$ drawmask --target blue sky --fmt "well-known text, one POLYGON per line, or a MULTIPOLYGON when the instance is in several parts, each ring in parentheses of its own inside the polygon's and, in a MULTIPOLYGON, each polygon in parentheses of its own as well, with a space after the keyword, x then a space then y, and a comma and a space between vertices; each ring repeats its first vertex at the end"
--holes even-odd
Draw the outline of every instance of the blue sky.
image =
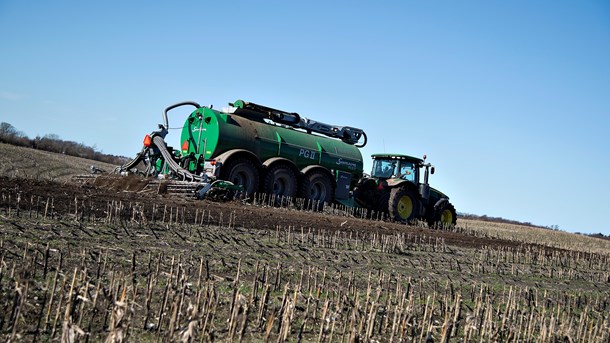
MULTIPOLYGON (((564 231, 610 234, 610 151, 610 1, 306 1, 171 1, 0 1, 0 121, 8 122, 31 137, 54 133, 65 139, 92 145, 106 153, 131 156, 140 150, 143 136, 162 122, 162 110, 173 103, 190 100, 219 108, 238 98, 297 113, 317 121, 364 128, 370 141, 363 151, 369 169, 368 155, 378 152, 396 152, 427 157, 438 168, 430 183, 450 196, 458 211, 525 221, 540 225, 557 225, 564 231)), ((187 113, 171 112, 170 126, 180 127, 187 113)), ((167 138, 177 147, 178 132, 167 138)))

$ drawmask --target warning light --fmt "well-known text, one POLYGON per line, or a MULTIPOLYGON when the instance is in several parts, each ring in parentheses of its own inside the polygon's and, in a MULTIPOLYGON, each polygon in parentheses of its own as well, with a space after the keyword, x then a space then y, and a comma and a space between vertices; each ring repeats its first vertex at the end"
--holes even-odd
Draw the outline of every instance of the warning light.
POLYGON ((146 147, 150 147, 151 143, 151 137, 149 135, 145 135, 143 142, 144 146, 146 147))
POLYGON ((188 151, 189 147, 189 145, 188 140, 185 140, 182 145, 182 150, 184 151, 188 151))

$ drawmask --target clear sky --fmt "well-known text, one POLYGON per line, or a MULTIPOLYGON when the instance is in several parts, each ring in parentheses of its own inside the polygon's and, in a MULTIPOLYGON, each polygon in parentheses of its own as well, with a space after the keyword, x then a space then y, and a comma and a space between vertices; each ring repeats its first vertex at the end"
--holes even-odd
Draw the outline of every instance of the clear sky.
MULTIPOLYGON (((430 182, 449 196, 459 212, 502 217, 546 226, 557 225, 564 231, 610 234, 610 1, 146 1, 26 1, 0 0, 0 121, 8 122, 31 137, 48 134, 94 146, 106 153, 133 156, 140 150, 143 136, 162 122, 162 110, 173 103, 190 100, 220 108, 237 98, 297 113, 322 122, 364 128, 370 140, 363 153, 370 169, 369 155, 378 152, 394 152, 427 157, 437 168, 430 182)), ((181 127, 187 113, 171 112, 170 127, 181 127)), ((169 143, 178 147, 179 131, 168 135, 169 143)))

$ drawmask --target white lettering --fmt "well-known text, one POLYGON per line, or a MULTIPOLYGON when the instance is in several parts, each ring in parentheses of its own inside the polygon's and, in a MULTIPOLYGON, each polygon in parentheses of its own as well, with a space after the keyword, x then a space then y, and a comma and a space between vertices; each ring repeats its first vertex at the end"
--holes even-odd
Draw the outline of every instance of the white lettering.
POLYGON ((299 153, 299 157, 304 157, 308 159, 315 159, 316 153, 315 151, 306 149, 300 149, 299 153))
POLYGON ((347 167, 350 169, 354 170, 358 167, 357 166, 355 162, 346 161, 340 158, 339 158, 336 163, 338 165, 342 165, 347 167))

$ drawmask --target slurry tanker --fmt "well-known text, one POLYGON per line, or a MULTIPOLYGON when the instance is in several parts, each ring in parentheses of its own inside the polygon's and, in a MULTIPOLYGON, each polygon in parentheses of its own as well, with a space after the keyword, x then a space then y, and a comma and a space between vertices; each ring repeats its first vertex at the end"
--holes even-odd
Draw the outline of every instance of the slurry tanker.
POLYGON ((428 184, 429 175, 434 173, 434 167, 423 159, 402 154, 374 154, 371 175, 363 173, 363 159, 360 150, 368 142, 364 130, 352 127, 332 125, 308 119, 294 112, 288 112, 248 102, 237 100, 221 111, 192 102, 181 102, 168 107, 163 111, 163 122, 157 131, 145 136, 143 148, 133 160, 117 168, 117 172, 132 173, 189 181, 198 184, 196 194, 200 198, 214 194, 226 194, 237 190, 249 197, 255 193, 266 193, 283 202, 302 197, 309 206, 319 208, 332 202, 387 214, 392 221, 406 222, 416 219, 425 220, 431 225, 453 225, 456 221, 456 212, 448 197, 428 184), (181 129, 180 150, 168 146, 165 140, 169 129, 169 111, 184 106, 194 107, 181 129))

